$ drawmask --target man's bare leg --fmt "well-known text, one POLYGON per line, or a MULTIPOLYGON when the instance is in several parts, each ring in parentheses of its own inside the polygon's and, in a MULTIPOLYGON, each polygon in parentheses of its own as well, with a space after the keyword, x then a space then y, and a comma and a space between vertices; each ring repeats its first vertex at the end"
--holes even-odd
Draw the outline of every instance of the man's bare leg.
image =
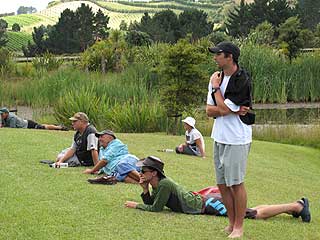
POLYGON ((293 202, 295 203, 284 204, 270 205, 261 205, 254 208, 253 209, 257 210, 256 220, 257 219, 266 219, 283 213, 290 214, 294 213, 294 212, 298 213, 302 211, 303 207, 303 205, 297 202, 293 202))
POLYGON ((138 183, 140 180, 140 176, 139 172, 138 172, 134 170, 128 173, 128 175, 129 177, 137 181, 138 183))
POLYGON ((222 198, 224 204, 227 210, 227 214, 229 221, 229 225, 226 227, 225 227, 224 231, 229 234, 232 233, 234 224, 234 216, 235 218, 234 211, 234 205, 232 189, 224 184, 218 184, 218 187, 220 191, 222 198))
POLYGON ((242 236, 243 234, 243 224, 246 210, 247 198, 246 189, 245 191, 244 183, 240 183, 242 184, 232 186, 233 193, 234 209, 234 222, 233 229, 232 233, 227 237, 229 238, 238 238, 242 236))
POLYGON ((140 182, 138 181, 137 181, 134 179, 128 176, 124 179, 125 184, 126 183, 138 184, 140 182))

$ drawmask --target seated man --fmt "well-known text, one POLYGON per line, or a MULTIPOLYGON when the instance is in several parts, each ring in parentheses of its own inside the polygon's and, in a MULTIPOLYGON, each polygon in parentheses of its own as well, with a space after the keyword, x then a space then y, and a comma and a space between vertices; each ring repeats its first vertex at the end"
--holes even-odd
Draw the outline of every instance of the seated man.
POLYGON ((89 123, 89 119, 87 115, 82 112, 77 112, 73 117, 69 118, 72 122, 72 125, 76 132, 73 138, 73 142, 71 147, 64 150, 58 154, 56 161, 56 165, 60 166, 60 163, 67 162, 69 166, 73 167, 80 166, 90 166, 95 165, 98 161, 98 140, 95 135, 96 131, 95 127, 89 123))
POLYGON ((100 177, 93 179, 88 179, 89 182, 95 184, 113 184, 117 182, 115 181, 130 183, 139 183, 140 177, 138 171, 139 169, 136 165, 138 158, 131 154, 129 154, 127 146, 120 141, 111 130, 105 130, 95 134, 98 138, 100 143, 99 160, 97 164, 91 169, 86 169, 83 173, 91 174, 95 173, 101 170, 107 176, 100 177))
MULTIPOLYGON (((137 166, 142 167, 140 178, 140 184, 143 190, 141 196, 144 204, 131 201, 126 201, 125 206, 129 208, 135 208, 147 211, 157 212, 162 211, 165 206, 173 210, 171 211, 192 214, 206 214, 220 216, 227 216, 227 211, 222 201, 221 195, 218 191, 214 193, 206 194, 195 193, 190 191, 185 191, 184 188, 177 184, 171 179, 166 177, 163 170, 164 164, 158 157, 150 156, 139 162, 138 161, 137 166), (149 191, 149 184, 152 188, 152 195, 149 191)), ((246 212, 246 218, 255 219, 265 219, 284 213, 290 214, 297 218, 301 217, 303 222, 310 222, 311 218, 309 207, 309 203, 307 198, 303 198, 297 202, 275 205, 263 205, 252 208, 248 208, 246 212)))
POLYGON ((186 138, 186 142, 176 147, 176 153, 181 154, 185 154, 197 156, 202 156, 200 157, 205 158, 205 147, 204 140, 202 135, 195 127, 195 119, 191 117, 187 117, 187 118, 181 121, 184 123, 184 127, 186 131, 185 134, 186 138))
POLYGON ((0 127, 19 128, 38 129, 57 130, 69 131, 66 127, 62 126, 51 125, 45 124, 40 124, 31 120, 27 120, 20 118, 13 113, 11 113, 6 107, 0 109, 1 118, 1 122, 0 127))

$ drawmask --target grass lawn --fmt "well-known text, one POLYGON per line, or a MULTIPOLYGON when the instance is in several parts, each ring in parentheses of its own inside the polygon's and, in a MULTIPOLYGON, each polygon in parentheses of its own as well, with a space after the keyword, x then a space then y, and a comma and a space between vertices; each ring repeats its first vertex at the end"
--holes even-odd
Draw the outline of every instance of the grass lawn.
MULTIPOLYGON (((53 159, 60 150, 70 145, 73 132, 46 131, 42 130, 6 129, 1 128, 0 133, 0 209, 0 239, 227 239, 222 230, 227 224, 227 219, 222 217, 179 214, 166 211, 159 213, 150 213, 124 207, 124 201, 129 200, 140 201, 141 188, 137 185, 119 184, 113 186, 91 185, 86 181, 90 176, 82 174, 83 168, 52 169, 38 161, 42 159, 53 159)), ((320 239, 319 223, 320 219, 320 204, 319 200, 320 186, 320 151, 315 149, 258 141, 254 141, 249 158, 246 181, 248 193, 248 206, 264 204, 284 203, 294 201, 304 196, 309 197, 312 214, 312 223, 305 224, 291 216, 283 215, 267 220, 245 220, 245 239, 320 239)), ((215 185, 212 160, 212 140, 205 137, 208 158, 202 159, 168 153, 157 153, 156 149, 171 148, 183 141, 183 136, 169 136, 162 134, 117 134, 122 141, 128 144, 130 151, 138 156, 157 155, 165 161, 166 174, 190 190, 197 190, 210 185, 215 185)))

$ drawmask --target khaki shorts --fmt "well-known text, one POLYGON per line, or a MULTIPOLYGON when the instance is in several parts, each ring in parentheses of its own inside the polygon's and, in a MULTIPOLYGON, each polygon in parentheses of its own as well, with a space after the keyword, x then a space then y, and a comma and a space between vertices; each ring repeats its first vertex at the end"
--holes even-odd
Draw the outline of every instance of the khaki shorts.
POLYGON ((247 160, 251 144, 252 143, 241 145, 235 145, 225 144, 214 142, 214 161, 216 176, 216 180, 217 184, 225 184, 229 187, 230 186, 237 185, 245 181, 244 180, 246 170, 247 160))

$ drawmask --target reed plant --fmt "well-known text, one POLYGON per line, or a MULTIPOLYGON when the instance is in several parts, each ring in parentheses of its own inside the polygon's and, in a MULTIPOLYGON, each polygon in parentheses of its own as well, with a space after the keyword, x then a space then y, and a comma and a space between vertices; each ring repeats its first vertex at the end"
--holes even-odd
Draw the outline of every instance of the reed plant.
POLYGON ((301 54, 291 62, 280 52, 267 46, 250 44, 243 44, 241 51, 241 65, 247 69, 251 73, 253 81, 254 97, 255 102, 266 103, 284 103, 290 101, 320 101, 320 82, 317 80, 320 73, 320 54, 314 53, 307 53, 301 54))

